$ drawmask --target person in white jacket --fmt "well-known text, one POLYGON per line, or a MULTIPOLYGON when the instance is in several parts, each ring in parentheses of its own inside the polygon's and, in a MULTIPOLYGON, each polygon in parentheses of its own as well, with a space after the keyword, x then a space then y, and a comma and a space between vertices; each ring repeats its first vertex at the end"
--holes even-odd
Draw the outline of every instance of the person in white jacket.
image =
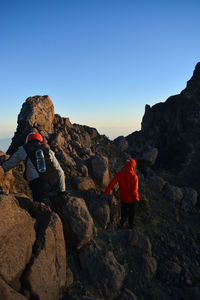
POLYGON ((25 161, 25 172, 24 176, 27 180, 29 182, 29 186, 32 191, 34 201, 45 202, 45 199, 50 197, 59 195, 61 193, 65 192, 66 188, 65 183, 65 177, 64 172, 55 156, 54 152, 50 149, 48 145, 43 143, 43 139, 41 135, 37 132, 31 132, 27 137, 25 145, 19 147, 17 151, 7 160, 2 164, 3 169, 6 172, 18 165, 21 161, 25 161), (42 173, 38 169, 36 156, 36 152, 39 148, 42 150, 44 157, 45 165, 45 169, 42 173))

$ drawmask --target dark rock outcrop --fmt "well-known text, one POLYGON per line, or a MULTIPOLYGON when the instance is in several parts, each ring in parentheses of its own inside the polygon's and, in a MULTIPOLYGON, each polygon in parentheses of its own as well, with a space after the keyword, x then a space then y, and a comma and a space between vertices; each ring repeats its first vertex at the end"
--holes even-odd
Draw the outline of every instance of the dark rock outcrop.
POLYGON ((179 181, 190 186, 197 187, 200 182, 197 162, 200 160, 200 144, 199 140, 200 130, 200 63, 198 63, 192 77, 188 82, 186 87, 180 94, 170 97, 163 103, 158 103, 151 107, 146 105, 142 123, 142 128, 140 132, 135 132, 127 137, 128 141, 133 153, 137 156, 139 152, 147 153, 146 147, 154 147, 158 149, 158 156, 156 162, 156 167, 168 170, 173 173, 175 172, 179 181))

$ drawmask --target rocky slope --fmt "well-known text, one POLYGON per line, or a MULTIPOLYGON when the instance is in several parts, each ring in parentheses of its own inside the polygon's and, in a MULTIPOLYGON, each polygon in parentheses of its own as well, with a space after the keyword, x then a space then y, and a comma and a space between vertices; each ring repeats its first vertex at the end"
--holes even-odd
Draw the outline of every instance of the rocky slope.
MULTIPOLYGON (((198 193, 188 185, 179 186, 159 176, 160 172, 151 169, 157 160, 161 166, 162 150, 156 142, 160 135, 150 136, 144 126, 142 132, 135 132, 127 138, 119 137, 113 142, 98 133, 96 129, 71 123, 69 119, 54 114, 53 103, 48 96, 29 97, 24 104, 18 117, 18 126, 7 155, 13 153, 19 145, 23 144, 27 135, 33 127, 41 133, 54 151, 66 174, 67 188, 68 194, 53 200, 50 208, 32 201, 31 194, 23 177, 23 164, 6 174, 0 169, 0 278, 0 299, 83 300, 98 300, 102 299, 117 300, 139 300, 200 299, 200 220, 198 202, 198 193), (118 188, 114 189, 113 194, 106 198, 102 197, 102 192, 113 173, 121 169, 126 159, 133 154, 137 157, 140 195, 141 201, 137 208, 135 230, 118 230, 120 207, 118 197, 118 188)), ((5 153, 0 153, 0 162, 7 157, 5 153)), ((188 91, 194 90, 193 79, 192 84, 188 84, 188 91)), ((154 131, 154 121, 151 125, 154 131)))
POLYGON ((140 132, 136 132, 128 136, 127 139, 130 146, 133 150, 133 152, 146 151, 147 148, 158 148, 158 156, 155 167, 169 172, 170 179, 179 184, 185 184, 198 189, 200 184, 199 169, 199 154, 200 144, 199 140, 200 130, 200 63, 198 63, 195 68, 192 78, 187 82, 187 86, 179 95, 171 96, 163 103, 158 103, 151 107, 146 104, 145 113, 142 122, 142 128, 140 132))

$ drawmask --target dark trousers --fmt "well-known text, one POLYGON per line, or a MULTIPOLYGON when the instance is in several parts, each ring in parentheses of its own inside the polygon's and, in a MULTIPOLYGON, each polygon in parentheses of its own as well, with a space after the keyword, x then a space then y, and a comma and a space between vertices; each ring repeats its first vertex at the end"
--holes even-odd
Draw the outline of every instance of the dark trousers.
POLYGON ((47 197, 48 197, 48 187, 45 181, 40 179, 41 178, 37 178, 29 183, 29 186, 32 192, 33 196, 33 200, 39 202, 43 202, 43 199, 47 197))
POLYGON ((121 216, 120 225, 123 226, 127 219, 128 217, 128 219, 129 228, 132 228, 134 223, 135 211, 135 204, 136 204, 135 202, 131 203, 127 203, 121 202, 121 216))

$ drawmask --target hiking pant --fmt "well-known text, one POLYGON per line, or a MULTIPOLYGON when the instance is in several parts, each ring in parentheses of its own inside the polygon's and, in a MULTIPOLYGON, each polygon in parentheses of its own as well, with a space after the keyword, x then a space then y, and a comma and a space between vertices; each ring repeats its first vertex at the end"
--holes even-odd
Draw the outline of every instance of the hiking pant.
POLYGON ((128 217, 128 219, 129 228, 132 228, 134 223, 135 211, 135 204, 136 204, 135 202, 129 203, 127 203, 121 202, 121 216, 120 225, 123 226, 127 219, 128 217))
POLYGON ((39 178, 32 180, 29 184, 29 186, 32 192, 33 196, 33 201, 42 202, 43 199, 47 197, 48 193, 46 185, 44 181, 43 181, 39 178))

